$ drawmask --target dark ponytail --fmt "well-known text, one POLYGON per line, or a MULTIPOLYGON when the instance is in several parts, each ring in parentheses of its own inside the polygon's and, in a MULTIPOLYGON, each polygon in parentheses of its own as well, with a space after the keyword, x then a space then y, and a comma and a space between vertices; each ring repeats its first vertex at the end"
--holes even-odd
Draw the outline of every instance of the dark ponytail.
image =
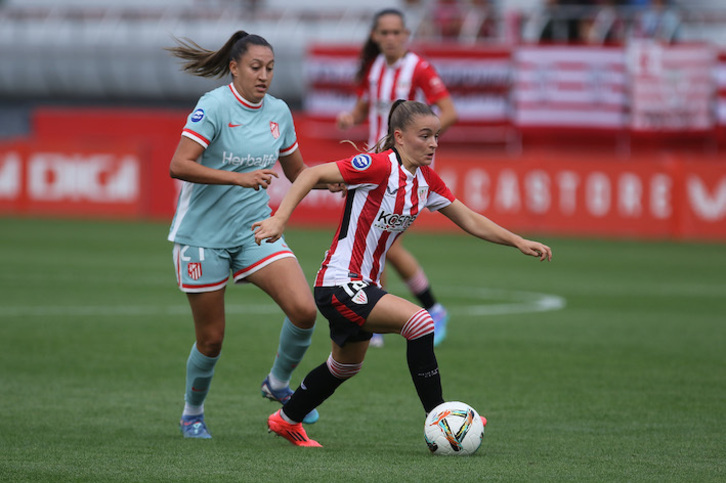
POLYGON ((361 51, 360 58, 359 67, 355 77, 356 83, 360 83, 363 79, 367 70, 373 61, 381 52, 379 46, 372 40, 372 34, 377 28, 379 19, 385 15, 396 15, 400 17, 403 24, 405 25, 405 18, 403 12, 394 8, 388 8, 377 12, 374 16, 370 32, 368 38, 361 51))
POLYGON ((375 146, 373 152, 381 152, 393 148, 395 145, 394 131, 398 130, 405 130, 412 122, 416 116, 434 116, 436 115, 429 105, 416 101, 410 101, 402 99, 398 99, 393 103, 389 112, 388 121, 388 130, 386 136, 379 141, 375 146))
POLYGON ((200 77, 222 77, 230 73, 229 68, 229 62, 233 60, 239 60, 247 51, 250 45, 257 45, 267 47, 273 50, 271 45, 262 37, 242 31, 236 31, 218 51, 211 51, 200 46, 189 39, 182 39, 174 38, 178 45, 174 47, 166 48, 173 55, 184 60, 183 70, 200 77))

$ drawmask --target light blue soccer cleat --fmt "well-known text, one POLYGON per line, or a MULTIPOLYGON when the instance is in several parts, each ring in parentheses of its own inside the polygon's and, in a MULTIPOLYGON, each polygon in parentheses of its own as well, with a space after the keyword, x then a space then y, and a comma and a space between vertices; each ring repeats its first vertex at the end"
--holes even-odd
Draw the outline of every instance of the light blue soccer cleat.
POLYGON ((182 416, 180 423, 180 429, 185 439, 186 438, 207 439, 211 439, 212 437, 208 430, 204 421, 204 415, 193 415, 191 416, 182 416))
POLYGON ((429 312, 434 322, 434 347, 436 347, 446 338, 447 328, 447 324, 449 317, 447 310, 440 304, 438 303, 429 309, 429 312))
MULTIPOLYGON (((273 390, 270 385, 268 376, 266 377, 261 386, 262 396, 271 400, 279 402, 284 405, 289 400, 293 393, 289 386, 278 390, 273 390)), ((308 424, 312 424, 318 421, 319 415, 317 409, 313 409, 303 418, 303 423, 308 424)))
POLYGON ((370 341, 370 347, 374 347, 379 348, 384 346, 384 339, 382 334, 378 333, 373 333, 371 338, 370 341))

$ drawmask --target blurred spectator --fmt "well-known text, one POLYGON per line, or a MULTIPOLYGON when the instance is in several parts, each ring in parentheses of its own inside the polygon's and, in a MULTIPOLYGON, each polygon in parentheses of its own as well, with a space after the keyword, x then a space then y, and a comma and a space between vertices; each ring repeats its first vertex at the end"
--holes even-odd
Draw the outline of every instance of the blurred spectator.
POLYGON ((603 44, 622 42, 625 40, 625 22, 622 16, 619 14, 615 0, 602 0, 598 2, 599 7, 595 12, 591 19, 584 19, 581 27, 583 38, 587 43, 600 45, 603 44))
POLYGON ((671 43, 677 40, 681 19, 675 8, 671 6, 667 0, 652 0, 649 7, 640 14, 636 18, 633 28, 632 36, 635 38, 653 39, 671 43))
POLYGON ((458 39, 464 20, 464 10, 459 0, 437 0, 433 8, 433 22, 436 32, 441 39, 445 40, 458 39))
POLYGON ((411 38, 429 38, 434 36, 434 27, 431 16, 431 6, 432 0, 401 0, 401 9, 405 12, 408 22, 411 27, 411 38))
POLYGON ((528 27, 530 31, 530 36, 541 42, 577 43, 583 41, 583 35, 581 25, 581 19, 586 6, 589 2, 573 0, 544 0, 542 7, 533 16, 528 27))
POLYGON ((491 0, 470 0, 468 7, 465 12, 461 27, 460 40, 472 42, 480 39, 496 39, 498 36, 497 20, 495 8, 491 0))

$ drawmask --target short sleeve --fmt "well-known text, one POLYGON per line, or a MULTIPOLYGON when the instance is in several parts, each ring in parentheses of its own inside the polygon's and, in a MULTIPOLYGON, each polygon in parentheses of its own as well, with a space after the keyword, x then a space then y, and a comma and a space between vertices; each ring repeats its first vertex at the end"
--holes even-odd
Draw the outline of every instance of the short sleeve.
POLYGON ((199 143, 206 149, 219 132, 219 105, 217 101, 207 93, 198 102, 193 112, 188 116, 187 121, 181 134, 199 143))
POLYGON ((432 212, 437 211, 450 205, 455 200, 455 196, 453 194, 436 172, 427 166, 427 167, 422 168, 422 173, 429 186, 429 193, 426 206, 432 212))
POLYGON ((423 93, 427 103, 431 105, 444 98, 449 97, 449 92, 433 66, 429 62, 424 60, 418 64, 414 72, 414 85, 418 87, 423 93))
POLYGON ((345 182, 349 187, 367 184, 379 185, 385 181, 390 173, 391 166, 387 156, 379 154, 362 153, 355 156, 336 161, 338 167, 345 182))
POLYGON ((279 155, 284 157, 293 153, 298 148, 298 143, 292 114, 287 104, 283 103, 284 109, 283 116, 282 142, 279 155))

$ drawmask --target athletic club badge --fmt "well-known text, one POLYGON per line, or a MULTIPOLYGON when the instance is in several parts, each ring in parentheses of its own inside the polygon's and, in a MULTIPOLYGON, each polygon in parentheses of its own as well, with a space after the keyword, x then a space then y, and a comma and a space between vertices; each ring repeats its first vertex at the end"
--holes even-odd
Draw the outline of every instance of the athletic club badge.
POLYGON ((278 139, 280 136, 279 126, 278 123, 270 121, 270 129, 272 134, 275 139, 278 139))
POLYGON ((202 267, 201 263, 197 262, 192 262, 188 264, 187 270, 189 277, 194 280, 198 280, 202 275, 202 267))
POLYGON ((363 290, 359 290, 352 298, 353 302, 360 305, 364 305, 368 303, 368 299, 366 294, 363 290))

